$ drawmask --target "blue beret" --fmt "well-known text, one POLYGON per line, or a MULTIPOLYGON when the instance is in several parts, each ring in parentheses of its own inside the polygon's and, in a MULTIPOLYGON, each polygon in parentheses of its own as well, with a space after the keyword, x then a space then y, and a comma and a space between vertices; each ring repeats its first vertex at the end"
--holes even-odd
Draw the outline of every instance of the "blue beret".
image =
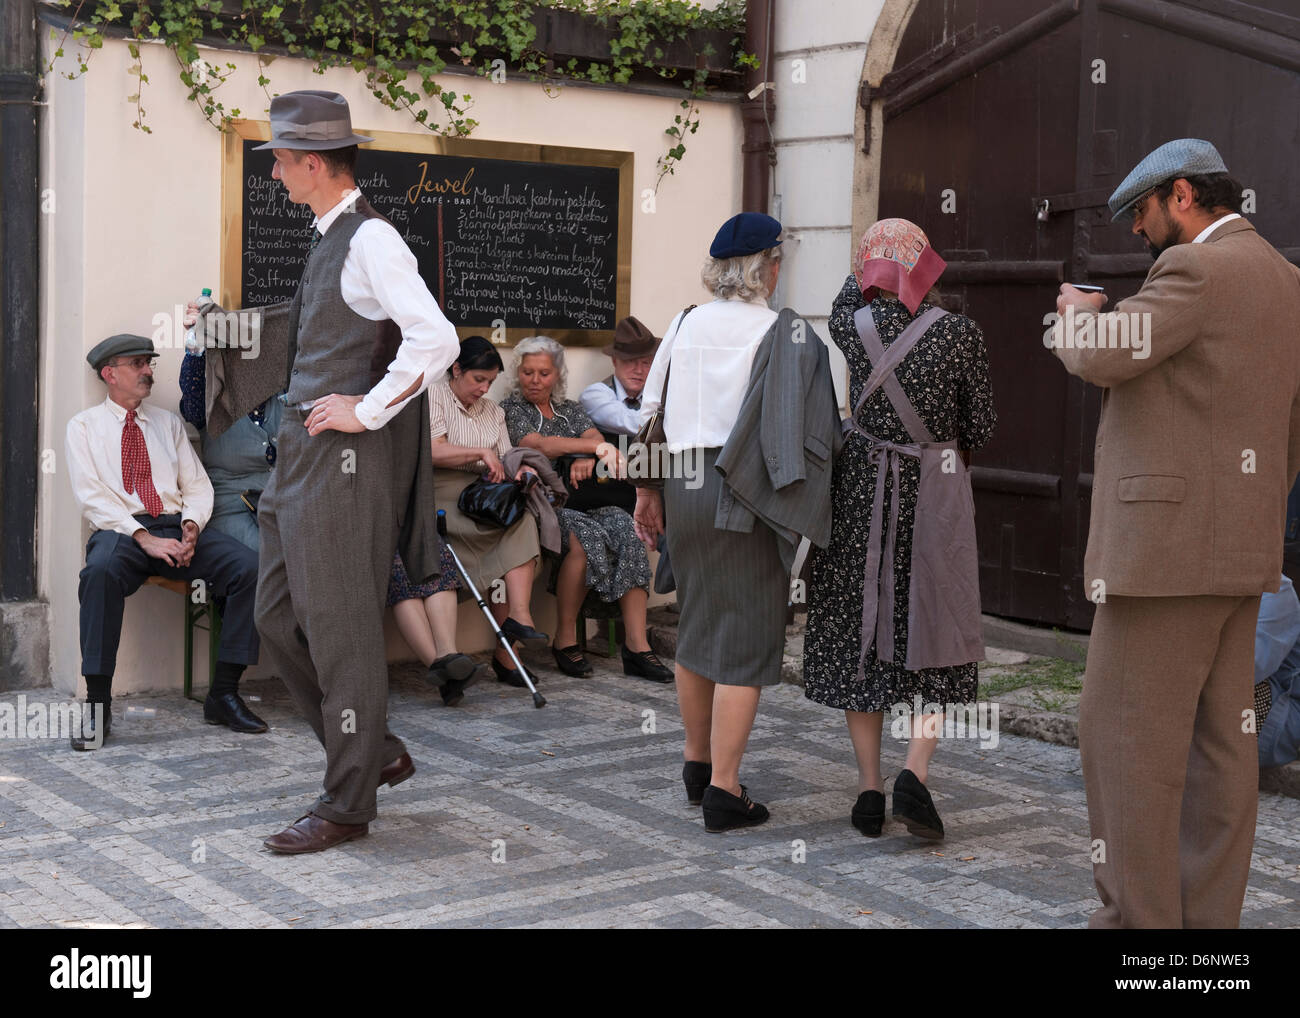
POLYGON ((97 371, 109 360, 115 357, 146 355, 152 357, 158 356, 151 339, 131 334, 118 334, 101 341, 88 353, 86 358, 91 367, 97 371))
POLYGON ((743 212, 726 221, 716 234, 709 251, 712 258, 723 259, 751 255, 778 245, 782 226, 776 219, 761 213, 743 212))
POLYGON ((1229 172, 1220 155, 1211 143, 1196 139, 1179 139, 1164 144, 1145 157, 1132 171, 1110 197, 1108 204, 1113 214, 1112 223, 1128 212, 1132 206, 1147 192, 1168 181, 1181 177, 1229 172))

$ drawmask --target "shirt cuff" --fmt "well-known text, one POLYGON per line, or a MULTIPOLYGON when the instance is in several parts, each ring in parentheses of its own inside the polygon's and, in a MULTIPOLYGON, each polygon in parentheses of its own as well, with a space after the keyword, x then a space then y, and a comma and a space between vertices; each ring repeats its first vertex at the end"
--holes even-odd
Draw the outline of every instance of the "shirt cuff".
MULTIPOLYGON (((374 405, 376 401, 368 394, 354 407, 354 412, 359 422, 369 430, 376 430, 384 425, 391 416, 385 409, 374 405)), ((391 409, 395 412, 401 405, 391 409)))

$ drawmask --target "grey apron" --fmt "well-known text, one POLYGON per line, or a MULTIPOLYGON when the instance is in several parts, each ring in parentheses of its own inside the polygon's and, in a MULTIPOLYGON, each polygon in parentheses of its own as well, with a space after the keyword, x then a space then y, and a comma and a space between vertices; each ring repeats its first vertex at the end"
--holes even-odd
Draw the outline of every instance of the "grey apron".
POLYGON ((933 307, 915 319, 885 351, 868 305, 855 313, 855 323, 873 369, 851 416, 843 421, 844 433, 855 431, 867 440, 876 478, 868 536, 869 546, 864 576, 861 651, 856 678, 863 682, 867 654, 874 645, 879 661, 894 663, 894 568, 899 507, 900 457, 907 456, 920 461, 920 482, 912 537, 906 670, 965 665, 984 658, 973 501, 968 473, 954 440, 938 443, 922 422, 893 372, 930 326, 948 313, 933 307), (908 444, 885 441, 870 434, 857 423, 857 416, 873 393, 882 388, 913 442, 908 444), (887 524, 884 518, 886 472, 892 476, 892 497, 887 524))

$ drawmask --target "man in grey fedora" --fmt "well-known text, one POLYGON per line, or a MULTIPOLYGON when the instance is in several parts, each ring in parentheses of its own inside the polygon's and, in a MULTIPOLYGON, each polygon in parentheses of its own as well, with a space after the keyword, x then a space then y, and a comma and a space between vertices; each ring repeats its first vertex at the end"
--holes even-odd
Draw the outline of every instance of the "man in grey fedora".
POLYGON ((1300 469, 1300 363, 1294 336, 1300 313, 1300 270, 1290 264, 1241 217, 1242 191, 1212 144, 1180 138, 1149 153, 1120 185, 1108 202, 1116 220, 1128 216, 1156 260, 1138 294, 1102 315, 1106 297, 1062 285, 1057 312, 1072 314, 1074 336, 1061 334, 1054 350, 1070 372, 1102 388, 1084 587, 1097 604, 1080 707, 1079 741, 1090 817, 1094 875, 1102 906, 1090 919, 1091 927, 1235 927, 1240 921, 1254 838, 1258 777, 1253 695, 1254 634, 1261 593, 1279 588, 1286 495, 1300 469), (1143 349, 1100 339, 1120 335, 1120 327, 1150 329, 1143 349))
MULTIPOLYGON (((354 177, 357 145, 372 140, 353 132, 347 102, 334 92, 298 91, 272 99, 270 149, 277 158, 271 175, 282 182, 292 203, 309 205, 315 215, 307 263, 287 316, 287 335, 278 344, 263 328, 261 352, 283 371, 275 382, 284 404, 276 465, 259 505, 260 557, 256 620, 269 659, 326 750, 325 789, 310 812, 264 844, 280 853, 316 852, 364 835, 376 813, 376 789, 408 779, 415 768, 404 746, 387 728, 387 672, 382 617, 394 552, 400 544, 407 571, 416 583, 438 573, 440 548, 434 528, 426 389, 458 356, 458 338, 417 271, 416 261, 399 234, 358 192, 354 177)), ((241 390, 244 401, 264 399, 271 384, 266 363, 251 369, 228 355, 225 370, 257 372, 260 383, 241 390)), ((222 418, 233 418, 246 406, 226 407, 222 418)))

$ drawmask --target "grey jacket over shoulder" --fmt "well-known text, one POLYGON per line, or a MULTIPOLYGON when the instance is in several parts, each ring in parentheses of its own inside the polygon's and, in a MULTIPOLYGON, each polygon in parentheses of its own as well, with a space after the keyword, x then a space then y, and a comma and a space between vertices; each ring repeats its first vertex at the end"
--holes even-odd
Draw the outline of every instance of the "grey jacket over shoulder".
POLYGON ((791 569, 800 537, 807 537, 816 547, 825 548, 831 536, 831 481, 834 461, 842 446, 842 429, 827 348, 810 324, 789 308, 782 310, 755 352, 748 388, 734 427, 715 464, 725 481, 714 524, 719 529, 749 533, 758 518, 778 534, 783 563, 791 569))

